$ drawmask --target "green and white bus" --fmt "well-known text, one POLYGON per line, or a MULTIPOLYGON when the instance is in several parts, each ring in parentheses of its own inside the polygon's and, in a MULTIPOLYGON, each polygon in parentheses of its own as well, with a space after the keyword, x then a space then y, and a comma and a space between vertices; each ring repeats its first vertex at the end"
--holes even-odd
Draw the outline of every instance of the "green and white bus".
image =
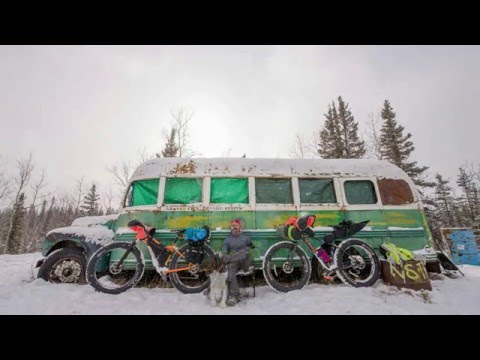
MULTIPOLYGON (((177 234, 171 230, 208 225, 211 229, 210 246, 215 250, 220 250, 223 241, 229 233, 230 223, 233 218, 241 219, 245 233, 251 237, 255 246, 251 253, 256 268, 261 268, 263 256, 269 247, 280 239, 276 230, 292 216, 317 215, 314 230, 316 238, 321 239, 333 230, 331 226, 347 219, 356 222, 370 220, 367 226, 354 236, 367 241, 377 252, 381 243, 390 242, 407 249, 418 250, 431 243, 431 235, 416 187, 406 173, 396 166, 386 161, 357 159, 199 158, 160 158, 143 163, 137 168, 133 175, 123 200, 123 208, 117 216, 96 219, 92 224, 81 218, 75 221, 71 227, 52 230, 46 237, 42 252, 47 257, 36 264, 40 267, 39 276, 54 282, 75 282, 84 280, 85 262, 99 246, 109 241, 131 241, 135 234, 126 226, 129 221, 135 219, 157 229, 155 237, 165 244, 171 243, 177 234)), ((153 269, 149 253, 143 244, 138 244, 144 251, 147 269, 153 269)), ((320 240, 311 240, 314 246, 320 245, 320 240)))

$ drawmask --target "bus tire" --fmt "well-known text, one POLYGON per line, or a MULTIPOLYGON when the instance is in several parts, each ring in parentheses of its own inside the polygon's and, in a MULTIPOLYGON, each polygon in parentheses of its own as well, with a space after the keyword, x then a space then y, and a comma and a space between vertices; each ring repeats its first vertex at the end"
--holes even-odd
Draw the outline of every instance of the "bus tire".
POLYGON ((38 277, 52 283, 86 283, 86 277, 85 273, 86 265, 86 261, 84 253, 81 248, 71 247, 56 249, 46 257, 39 270, 38 277))

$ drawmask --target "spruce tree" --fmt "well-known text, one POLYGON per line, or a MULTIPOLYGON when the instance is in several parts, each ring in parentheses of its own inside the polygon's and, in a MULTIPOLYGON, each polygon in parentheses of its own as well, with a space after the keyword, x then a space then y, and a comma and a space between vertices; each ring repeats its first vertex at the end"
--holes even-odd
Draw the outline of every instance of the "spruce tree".
POLYGON ((320 156, 325 159, 338 158, 342 158, 342 145, 341 141, 337 110, 334 102, 328 107, 328 113, 324 115, 326 119, 322 130, 320 134, 320 142, 317 150, 320 156))
POLYGON ((381 112, 382 123, 380 139, 381 152, 383 159, 387 160, 399 167, 409 175, 417 186, 424 187, 433 187, 435 184, 424 180, 421 175, 429 168, 427 166, 419 167, 416 161, 408 161, 411 154, 415 148, 412 141, 410 139, 412 135, 409 133, 403 135, 404 127, 398 124, 396 120, 396 115, 388 100, 385 100, 383 108, 381 112))
POLYGON ((443 179, 441 175, 437 173, 435 177, 437 181, 435 191, 437 210, 438 217, 441 222, 441 225, 445 227, 454 227, 456 222, 454 214, 454 200, 452 194, 452 189, 449 185, 448 181, 443 179))
POLYGON ((366 153, 364 141, 359 138, 358 133, 358 124, 355 120, 347 104, 340 95, 338 98, 338 111, 334 102, 329 106, 328 113, 324 115, 326 119, 322 130, 320 134, 320 142, 318 145, 317 151, 321 157, 326 159, 333 158, 362 158, 366 153))
MULTIPOLYGON (((161 152, 162 156, 165 157, 176 157, 179 150, 179 147, 176 142, 176 129, 172 127, 170 135, 167 140, 165 147, 161 152)), ((158 158, 162 157, 157 153, 156 156, 158 158)))
POLYGON ((478 213, 477 206, 478 208, 478 191, 476 185, 473 181, 473 174, 467 172, 464 168, 460 167, 457 181, 457 185, 463 190, 464 195, 461 199, 463 211, 467 218, 470 226, 475 226, 478 213))
POLYGON ((82 206, 82 214, 88 216, 100 215, 99 206, 99 200, 100 196, 97 194, 96 185, 97 184, 93 183, 88 193, 84 196, 84 200, 82 206))
POLYGON ((341 96, 338 99, 338 115, 341 132, 342 152, 342 158, 350 159, 354 158, 358 159, 363 157, 366 153, 364 141, 359 138, 358 133, 358 124, 355 120, 349 108, 347 103, 345 103, 341 96))
POLYGON ((13 211, 10 223, 9 232, 8 230, 6 241, 6 253, 11 254, 16 254, 20 253, 22 244, 22 238, 25 225, 24 223, 26 219, 25 200, 25 193, 22 192, 13 206, 13 211))

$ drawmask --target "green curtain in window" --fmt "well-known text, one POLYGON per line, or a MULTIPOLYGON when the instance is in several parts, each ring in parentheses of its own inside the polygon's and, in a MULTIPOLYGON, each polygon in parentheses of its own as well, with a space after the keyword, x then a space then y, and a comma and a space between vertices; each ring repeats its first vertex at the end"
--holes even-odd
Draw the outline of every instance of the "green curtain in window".
POLYGON ((158 191, 159 185, 159 179, 150 179, 148 180, 142 180, 133 182, 133 198, 132 202, 133 206, 150 205, 157 204, 158 191))
POLYGON ((202 202, 202 179, 190 178, 167 178, 166 183, 164 199, 164 204, 185 204, 198 203, 202 202))
POLYGON ((334 188, 333 179, 299 179, 300 199, 301 203, 336 203, 336 198, 334 188))
POLYGON ((377 204, 377 199, 373 183, 370 181, 362 181, 345 181, 344 186, 347 203, 350 204, 377 204))
POLYGON ((244 178, 211 178, 210 203, 215 204, 229 204, 240 203, 244 204, 248 203, 248 179, 244 178))
POLYGON ((256 198, 256 203, 269 203, 288 204, 292 204, 293 200, 291 183, 291 179, 275 179, 255 178, 256 198))

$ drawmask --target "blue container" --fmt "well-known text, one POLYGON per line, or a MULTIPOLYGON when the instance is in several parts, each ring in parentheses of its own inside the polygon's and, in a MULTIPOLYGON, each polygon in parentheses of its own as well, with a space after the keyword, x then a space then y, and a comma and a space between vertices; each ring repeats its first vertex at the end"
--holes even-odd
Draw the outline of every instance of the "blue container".
POLYGON ((458 228, 451 228, 449 229, 442 229, 442 234, 446 239, 450 246, 453 259, 454 264, 459 264, 480 265, 480 255, 475 238, 474 234, 472 229, 458 228))

